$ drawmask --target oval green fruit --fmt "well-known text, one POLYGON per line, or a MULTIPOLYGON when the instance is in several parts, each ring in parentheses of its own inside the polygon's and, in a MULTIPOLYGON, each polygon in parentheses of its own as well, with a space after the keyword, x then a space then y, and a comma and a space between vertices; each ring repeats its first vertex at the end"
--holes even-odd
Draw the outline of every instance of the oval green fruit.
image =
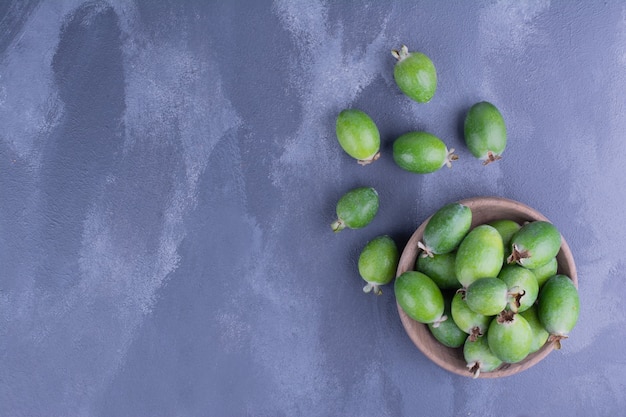
POLYGON ((358 187, 344 194, 339 200, 336 207, 337 220, 330 225, 334 232, 338 232, 347 227, 351 229, 359 229, 368 225, 373 219, 378 212, 379 204, 378 194, 374 188, 370 187, 358 187))
POLYGON ((440 289, 457 289, 461 286, 456 277, 455 270, 455 261, 456 255, 453 251, 449 253, 441 254, 436 254, 431 257, 418 256, 416 263, 416 270, 425 274, 431 278, 437 285, 440 289))
POLYGON ((469 308, 463 294, 459 292, 454 295, 451 302, 451 310, 452 320, 456 323, 459 328, 469 335, 469 337, 473 340, 484 335, 488 328, 491 318, 475 312, 469 308))
POLYGON ((543 286, 540 292, 538 300, 538 317, 543 326, 550 334, 552 340, 556 342, 556 347, 559 348, 561 339, 566 338, 577 322, 579 314, 580 304, 578 291, 570 278, 565 275, 560 274, 549 278, 543 286))
POLYGON ((362 290, 367 293, 373 290, 376 295, 382 294, 382 290, 378 286, 388 284, 394 278, 398 264, 399 258, 399 254, 397 246, 393 239, 386 235, 375 237, 367 243, 361 252, 358 261, 358 268, 360 276, 368 283, 362 290))
POLYGON ((459 347, 463 345, 468 336, 464 331, 460 329, 452 319, 450 319, 451 311, 451 297, 444 297, 444 315, 448 317, 448 319, 442 322, 436 327, 431 323, 428 324, 429 329, 433 335, 439 342, 448 347, 455 348, 459 347))
POLYGON ((343 150, 358 161, 362 165, 366 165, 378 159, 380 146, 380 136, 378 128, 372 119, 363 111, 356 109, 345 109, 339 113, 336 122, 336 133, 338 141, 343 150))
POLYGON ((529 308, 521 313, 520 313, 526 320, 529 324, 531 328, 532 332, 532 341, 531 346, 530 353, 533 353, 539 350, 546 342, 548 340, 549 334, 545 329, 539 320, 536 305, 534 305, 529 308))
POLYGON ((488 225, 480 225, 471 230, 462 241, 458 248, 456 257, 455 270, 457 278, 464 287, 468 287, 471 283, 480 278, 489 277, 497 277, 502 267, 502 260, 504 256, 504 249, 501 236, 496 229, 488 225))
POLYGON ((531 327, 524 317, 519 314, 514 314, 511 312, 504 312, 493 319, 487 332, 487 338, 490 349, 496 356, 504 362, 511 363, 517 363, 524 359, 530 352, 533 336, 531 327))
POLYGON ((549 261, 545 264, 539 267, 530 270, 534 273, 537 280, 539 287, 542 287, 545 282, 551 277, 557 274, 558 268, 558 262, 555 256, 549 261))
POLYGON ((424 174, 435 172, 445 165, 451 168, 451 162, 459 158, 453 153, 454 149, 448 150, 443 141, 434 135, 426 132, 409 132, 402 135, 395 140, 393 144, 393 156, 394 160, 398 166, 405 170, 413 173, 424 174))
POLYGON ((537 268, 545 264, 555 257, 560 250, 561 242, 561 235, 557 228, 549 222, 545 221, 534 221, 526 224, 513 236, 510 243, 512 252, 507 261, 509 264, 515 262, 522 266, 531 269, 537 268))
POLYGON ((472 340, 468 337, 464 345, 463 354, 469 370, 472 374, 474 378, 477 378, 481 372, 492 372, 504 363, 493 353, 489 347, 487 338, 483 337, 472 340))
POLYGON ((502 154, 506 147, 507 141, 506 125, 500 111, 491 103, 484 101, 473 105, 466 116, 464 124, 464 133, 465 141, 471 153, 477 158, 481 159, 485 165, 500 159, 502 154))
POLYGON ((465 299, 469 308, 475 312, 487 316, 493 316, 501 312, 506 308, 508 299, 508 289, 506 283, 497 278, 487 277, 485 278, 479 278, 467 287, 465 295, 465 299))
POLYGON ((443 254, 451 252, 457 248, 470 229, 472 218, 472 213, 470 208, 460 203, 450 203, 437 210, 430 219, 425 227, 422 240, 418 245, 424 252, 424 256, 431 256, 434 254, 443 254))
POLYGON ((392 50, 392 54, 397 60, 394 69, 394 78, 398 86, 402 92, 412 99, 421 103, 425 103, 431 100, 436 90, 437 84, 437 76, 436 69, 431 59, 423 53, 417 52, 409 52, 407 46, 403 45, 400 50, 392 50))
POLYGON ((513 300, 514 304, 510 307, 513 311, 522 312, 531 307, 535 302, 538 296, 539 288, 535 275, 529 270, 518 265, 508 265, 503 268, 498 276, 507 286, 509 293, 513 293, 513 300))
POLYGON ((444 302, 442 292, 433 281, 429 277, 422 273, 415 271, 406 271, 396 278, 394 288, 396 299, 401 308, 408 316, 414 320, 425 324, 432 323, 436 326, 447 318, 444 314, 444 302))

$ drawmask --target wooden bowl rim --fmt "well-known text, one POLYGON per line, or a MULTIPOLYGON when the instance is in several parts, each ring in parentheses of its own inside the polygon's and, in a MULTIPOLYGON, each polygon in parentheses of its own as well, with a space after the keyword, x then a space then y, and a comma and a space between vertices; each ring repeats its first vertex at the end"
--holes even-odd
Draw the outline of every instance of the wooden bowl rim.
MULTIPOLYGON (((397 303, 399 315, 406 332, 418 349, 427 357, 443 369, 462 376, 473 377, 467 368, 462 355, 462 347, 456 349, 447 347, 436 340, 426 325, 411 319, 397 303), (442 348, 436 351, 428 348, 422 338, 427 338, 429 344, 435 343, 442 348), (454 362, 449 361, 451 357, 461 358, 454 362)), ((523 219, 551 221, 538 211, 520 202, 502 197, 490 196, 475 197, 459 200, 458 202, 469 207, 473 211, 485 208, 497 208, 515 211, 517 218, 523 219)), ((546 357, 554 348, 554 343, 547 343, 541 348, 520 362, 513 364, 506 363, 494 371, 480 374, 478 378, 499 378, 516 374, 535 365, 546 357)), ((409 270, 414 270, 418 253, 417 244, 422 237, 424 229, 432 214, 416 229, 407 243, 401 255, 396 275, 396 277, 409 270)), ((559 265, 559 273, 566 273, 578 289, 578 280, 575 262, 571 250, 564 237, 562 236, 561 247, 557 257, 559 265)), ((477 223, 472 222, 472 226, 507 217, 495 217, 488 220, 477 223)))

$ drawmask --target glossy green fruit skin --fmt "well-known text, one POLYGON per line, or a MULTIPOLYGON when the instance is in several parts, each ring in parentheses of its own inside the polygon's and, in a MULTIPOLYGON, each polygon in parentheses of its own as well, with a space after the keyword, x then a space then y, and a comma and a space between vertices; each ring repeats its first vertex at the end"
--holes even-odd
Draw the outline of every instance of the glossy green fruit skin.
POLYGON ((537 268, 530 270, 535 274, 539 287, 542 287, 545 282, 551 277, 557 274, 558 268, 558 262, 556 258, 553 258, 545 264, 537 268))
POLYGON ((444 300, 441 291, 433 281, 426 275, 416 271, 407 271, 396 278, 394 288, 396 299, 401 308, 409 317, 418 322, 426 324, 435 322, 441 319, 444 313, 444 300))
POLYGON ((528 257, 524 257, 516 261, 520 265, 530 269, 535 269, 545 264, 556 256, 560 249, 561 243, 561 235, 557 228, 552 224, 546 221, 534 221, 524 225, 520 229, 511 239, 511 248, 520 252, 528 252, 528 257))
POLYGON ((516 311, 520 313, 531 307, 535 302, 538 296, 539 288, 535 275, 529 270, 517 265, 506 265, 501 271, 498 277, 500 279, 507 285, 509 292, 517 290, 525 291, 524 292, 520 299, 520 304, 516 311))
POLYGON ((446 162, 448 158, 448 150, 443 141, 434 135, 426 132, 409 132, 402 135, 395 140, 393 144, 393 158, 397 165, 403 169, 412 173, 425 174, 434 172, 440 169, 446 162))
POLYGON ((368 225, 374 218, 378 212, 379 204, 378 192, 374 188, 368 187, 360 187, 352 190, 343 195, 339 200, 336 206, 336 213, 338 218, 338 222, 333 223, 332 228, 337 232, 346 227, 353 229, 359 229, 368 225))
POLYGON ((486 162, 491 162, 490 153, 497 158, 501 156, 506 147, 507 141, 507 135, 505 122, 500 112, 493 104, 483 101, 473 105, 466 116, 464 124, 464 135, 466 144, 471 153, 476 157, 486 162))
POLYGON ((462 241, 458 248, 456 258, 455 269, 457 278, 464 287, 468 287, 471 283, 480 278, 489 277, 497 277, 503 265, 504 249, 501 236, 496 229, 488 225, 480 225, 471 230, 462 241))
POLYGON ((455 348, 459 347, 463 345, 468 336, 465 332, 458 327, 454 321, 450 318, 451 314, 451 297, 444 297, 444 313, 448 318, 436 327, 431 324, 428 324, 429 329, 433 335, 439 342, 448 347, 455 348))
POLYGON ((519 314, 515 314, 510 322, 500 323, 498 318, 493 319, 487 332, 487 338, 490 349, 498 358, 504 362, 511 363, 516 363, 524 359, 530 353, 533 335, 531 327, 524 317, 519 314))
POLYGON ((579 314, 580 304, 578 290, 570 279, 564 275, 556 275, 547 280, 541 289, 538 301, 538 316, 543 326, 551 335, 562 336, 567 336, 577 323, 579 314))
POLYGON ((516 232, 521 228, 520 224, 512 220, 506 219, 501 219, 499 220, 493 221, 488 224, 496 229, 500 234, 502 238, 503 244, 505 247, 509 246, 511 239, 516 232))
POLYGON ((437 253, 431 257, 425 256, 418 256, 416 264, 416 270, 425 274, 431 278, 437 285, 440 289, 457 289, 461 287, 456 277, 455 270, 455 261, 456 255, 453 251, 449 253, 437 255, 437 253))
POLYGON ((368 242, 362 250, 358 260, 358 269, 361 276, 366 282, 382 285, 387 284, 394 278, 398 264, 399 258, 399 254, 397 246, 393 239, 386 235, 382 235, 375 238, 368 242))
POLYGON ((451 303, 451 314, 453 320, 461 330, 468 334, 475 334, 476 336, 485 334, 491 321, 491 317, 480 314, 475 312, 468 307, 466 301, 461 293, 456 293, 453 297, 451 303))
POLYGON ((431 59, 423 53, 417 52, 410 52, 407 57, 401 57, 394 67, 394 78, 398 86, 402 92, 415 101, 422 103, 430 102, 435 93, 437 85, 437 76, 436 69, 431 59))
POLYGON ((434 254, 443 254, 451 252, 457 248, 470 229, 472 218, 472 213, 470 208, 459 203, 451 203, 442 207, 434 213, 425 227, 422 240, 428 251, 434 254))
POLYGON ((529 324, 531 328, 532 332, 532 341, 531 346, 530 353, 533 353, 539 350, 548 341, 549 333, 545 329, 539 320, 536 304, 529 308, 521 313, 520 313, 526 320, 529 324))
POLYGON ((379 131, 375 123, 367 114, 360 110, 354 109, 347 109, 340 112, 336 121, 336 133, 338 141, 343 150, 352 157, 358 160, 365 161, 373 159, 379 151, 380 147, 380 136, 379 131))
POLYGON ((468 286, 466 291, 465 298, 468 307, 475 312, 487 316, 492 316, 498 314, 506 308, 507 304, 507 285, 501 280, 497 278, 488 277, 478 279, 468 286))
POLYGON ((479 372, 492 372, 504 363, 490 350, 487 337, 482 337, 472 340, 468 337, 464 345, 463 354, 469 370, 478 376, 477 367, 479 372))

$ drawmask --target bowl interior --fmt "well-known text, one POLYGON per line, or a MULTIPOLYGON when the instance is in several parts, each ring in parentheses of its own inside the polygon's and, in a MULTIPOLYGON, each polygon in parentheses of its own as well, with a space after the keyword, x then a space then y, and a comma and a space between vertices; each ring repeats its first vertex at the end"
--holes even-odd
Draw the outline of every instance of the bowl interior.
MULTIPOLYGON (((468 377, 472 377, 464 361, 462 348, 449 348, 438 342, 430 332, 428 326, 409 318, 398 304, 398 309, 401 321, 408 335, 420 351, 439 366, 451 372, 468 377)), ((537 220, 549 220, 539 212, 519 202, 499 197, 476 197, 458 201, 472 209, 472 227, 500 219, 510 219, 520 223, 537 220)), ((512 375, 533 366, 547 356, 553 349, 553 343, 547 343, 538 351, 531 354, 522 361, 514 364, 504 364, 494 372, 480 373, 479 378, 494 378, 512 375)), ((397 272, 397 276, 408 270, 414 270, 419 250, 417 244, 422 238, 424 229, 430 217, 416 229, 407 243, 401 255, 397 272)), ((561 247, 557 256, 558 266, 558 273, 568 275, 571 279, 578 288, 577 274, 573 256, 567 243, 563 237, 561 247)))

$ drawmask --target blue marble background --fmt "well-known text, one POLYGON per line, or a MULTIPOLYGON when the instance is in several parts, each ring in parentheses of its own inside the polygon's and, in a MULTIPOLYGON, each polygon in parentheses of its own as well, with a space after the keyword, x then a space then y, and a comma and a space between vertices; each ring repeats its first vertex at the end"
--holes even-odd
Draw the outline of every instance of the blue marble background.
POLYGON ((626 225, 623 221, 625 188, 626 5, 621 1, 579 2, 541 0, 456 2, 426 1, 359 2, 293 1, 152 1, 14 0, 0 2, 0 416, 546 416, 618 416, 626 410, 626 361, 623 357, 626 225), (541 211, 557 225, 572 247, 580 275, 581 319, 563 347, 534 368, 506 379, 477 381, 451 374, 430 362, 412 344, 400 324, 391 285, 378 297, 363 295, 355 261, 364 243, 381 233, 390 234, 402 248, 417 225, 445 202, 478 195, 496 195, 519 200, 541 211), (503 160, 484 168, 464 147, 461 126, 468 106, 485 99, 500 107, 509 128, 509 144, 503 160), (394 137, 415 129, 431 131, 457 150, 461 158, 452 168, 421 176, 399 170, 390 156, 394 137), (340 109, 357 107, 371 114, 381 130, 383 157, 373 165, 362 168, 341 151, 335 139, 334 120, 340 109), (430 56, 438 68, 439 86, 433 101, 421 106, 402 95, 393 83, 391 50, 405 44, 430 56), (381 209, 371 226, 334 235, 330 229, 336 200, 351 187, 373 185, 380 193, 381 209))

